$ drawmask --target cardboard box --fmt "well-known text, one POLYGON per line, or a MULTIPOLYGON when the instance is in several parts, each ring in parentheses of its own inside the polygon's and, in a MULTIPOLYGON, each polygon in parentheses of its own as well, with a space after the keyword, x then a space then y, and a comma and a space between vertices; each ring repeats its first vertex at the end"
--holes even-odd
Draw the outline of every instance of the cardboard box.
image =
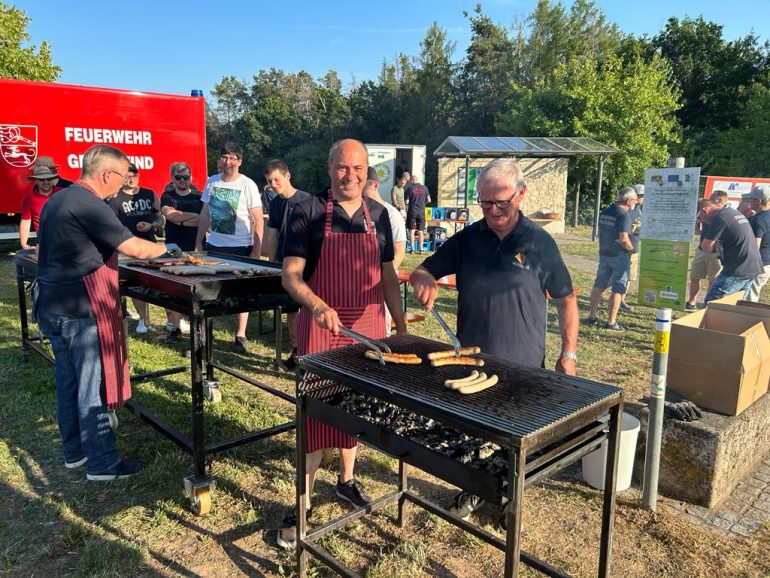
POLYGON ((703 408, 728 415, 739 414, 767 391, 770 378, 770 338, 767 333, 770 328, 770 311, 765 319, 758 317, 759 310, 712 302, 708 308, 683 317, 672 323, 668 362, 667 387, 684 398, 692 401, 703 408))

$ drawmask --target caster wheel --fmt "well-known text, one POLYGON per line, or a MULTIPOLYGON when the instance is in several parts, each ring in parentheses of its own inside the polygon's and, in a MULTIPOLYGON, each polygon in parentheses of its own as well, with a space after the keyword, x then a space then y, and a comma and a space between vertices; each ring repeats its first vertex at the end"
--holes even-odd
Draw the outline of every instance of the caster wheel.
POLYGON ((219 403, 222 399, 221 392, 218 386, 204 385, 204 397, 212 403, 219 403))
POLYGON ((195 496, 191 503, 191 511, 197 516, 203 516, 210 512, 211 506, 211 493, 209 488, 200 488, 195 491, 195 496))
POLYGON ((110 426, 113 431, 117 430, 119 423, 119 421, 115 412, 116 411, 108 411, 107 414, 109 421, 110 426))

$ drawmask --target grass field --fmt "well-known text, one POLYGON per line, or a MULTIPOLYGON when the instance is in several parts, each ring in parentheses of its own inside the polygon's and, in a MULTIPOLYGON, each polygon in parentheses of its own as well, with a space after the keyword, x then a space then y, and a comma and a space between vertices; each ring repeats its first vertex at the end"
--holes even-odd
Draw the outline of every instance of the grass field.
MULTIPOLYGON (((293 552, 280 551, 274 544, 275 530, 294 499, 293 432, 216 455, 210 466, 218 485, 210 514, 201 518, 191 515, 181 480, 192 472, 192 458, 123 409, 119 414, 118 445, 124 457, 144 462, 145 470, 133 479, 103 484, 87 483, 84 470, 64 470, 56 418, 52 367, 37 356, 22 362, 14 267, 9 257, 0 261, 0 478, 4 494, 0 511, 0 576, 292 576, 295 569, 293 552)), ((655 514, 642 509, 636 489, 619 495, 613 556, 613 575, 663 577, 770 576, 770 528, 765 527, 753 540, 734 542, 695 526, 662 503, 655 514)), ((403 577, 487 577, 500 575, 502 554, 433 516, 412 507, 408 526, 401 530, 394 522, 394 509, 351 524, 325 539, 323 546, 368 578, 403 577)), ((524 549, 579 577, 596 575, 602 494, 577 481, 574 467, 526 491, 524 549)), ((649 390, 654 310, 639 307, 622 318, 629 331, 615 335, 593 327, 581 329, 579 375, 624 387, 631 407, 649 390)), ((223 403, 206 405, 206 427, 212 441, 281 423, 292 416, 294 407, 225 376, 221 376, 223 403)), ((243 357, 229 353, 233 322, 216 320, 217 357, 274 386, 293 394, 293 379, 267 369, 273 335, 258 338, 255 313, 248 327, 253 353, 243 357)), ((189 434, 189 376, 182 374, 135 386, 135 398, 189 434)), ((130 354, 135 373, 184 363, 184 343, 171 348, 164 343, 163 311, 153 306, 153 322, 158 331, 130 339, 130 354)), ((375 497, 393 489, 397 462, 370 449, 362 449, 357 470, 368 491, 375 497)), ((335 465, 322 470, 317 484, 315 521, 322 523, 348 509, 334 498, 335 465)), ((419 493, 447 505, 455 491, 441 481, 419 472, 412 480, 419 493)), ((573 274, 583 318, 594 272, 574 269, 573 274)), ((596 253, 588 238, 563 243, 565 253, 588 257, 596 253)), ((549 368, 560 348, 553 306, 548 327, 549 368)), ((415 334, 445 340, 435 321, 411 325, 415 334)), ((491 528, 497 519, 492 509, 482 511, 477 520, 491 528)), ((455 294, 444 290, 439 306, 453 309, 455 294)), ((311 576, 328 576, 331 572, 313 562, 311 576)), ((417 257, 408 256, 403 268, 410 269, 419 263, 417 257)), ((540 575, 525 569, 524 576, 540 575)))

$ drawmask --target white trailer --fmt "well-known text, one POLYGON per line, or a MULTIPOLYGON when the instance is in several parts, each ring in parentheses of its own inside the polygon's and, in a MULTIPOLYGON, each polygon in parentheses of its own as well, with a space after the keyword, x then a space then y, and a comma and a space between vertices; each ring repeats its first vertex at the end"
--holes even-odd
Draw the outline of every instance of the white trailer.
POLYGON ((425 175, 426 145, 376 144, 366 144, 368 152, 369 165, 375 168, 379 176, 381 196, 387 201, 391 202, 390 193, 396 179, 405 171, 418 176, 419 182, 424 183, 425 175))

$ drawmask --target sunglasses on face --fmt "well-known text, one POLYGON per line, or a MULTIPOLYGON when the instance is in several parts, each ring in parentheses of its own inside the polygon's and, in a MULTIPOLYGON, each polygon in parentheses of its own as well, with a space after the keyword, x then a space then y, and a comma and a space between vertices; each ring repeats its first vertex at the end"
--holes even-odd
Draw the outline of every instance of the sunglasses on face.
POLYGON ((174 180, 188 181, 192 178, 191 177, 190 175, 174 175, 174 180))

